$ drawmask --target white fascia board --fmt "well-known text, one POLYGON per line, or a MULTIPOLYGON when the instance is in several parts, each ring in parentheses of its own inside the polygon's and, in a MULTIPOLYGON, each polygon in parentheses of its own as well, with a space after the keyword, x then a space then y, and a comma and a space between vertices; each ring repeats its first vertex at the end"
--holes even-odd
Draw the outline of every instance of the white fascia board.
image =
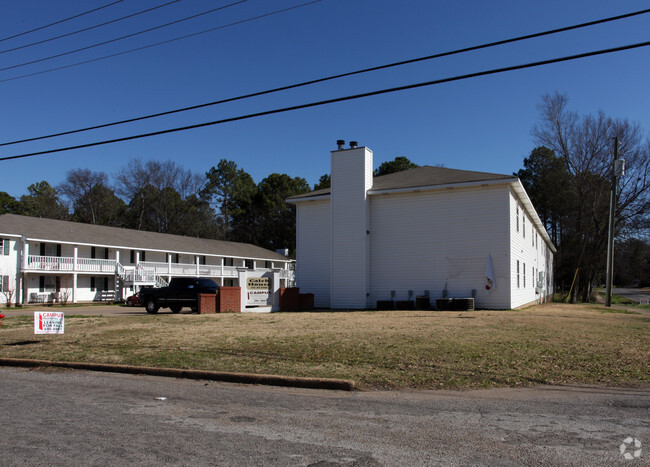
POLYGON ((324 194, 326 195, 321 195, 310 197, 298 199, 285 199, 285 202, 292 204, 296 204, 314 201, 330 200, 332 195, 328 194, 324 194))
POLYGON ((513 182, 511 184, 513 190, 519 199, 532 220, 540 232, 545 241, 554 254, 557 252, 556 248, 553 244, 545 228, 523 186, 520 180, 518 178, 513 182))
POLYGON ((497 185, 505 185, 513 182, 519 179, 500 179, 498 180, 489 180, 473 182, 455 183, 450 184, 436 185, 412 187, 377 190, 371 189, 367 192, 369 196, 376 195, 413 192, 431 191, 452 189, 459 188, 466 188, 497 185))

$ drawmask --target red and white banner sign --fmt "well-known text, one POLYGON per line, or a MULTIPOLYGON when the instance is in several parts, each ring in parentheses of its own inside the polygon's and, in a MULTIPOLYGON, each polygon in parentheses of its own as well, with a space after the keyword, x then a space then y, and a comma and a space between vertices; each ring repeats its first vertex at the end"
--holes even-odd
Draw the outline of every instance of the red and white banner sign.
POLYGON ((64 334, 64 312, 34 312, 34 334, 64 334))

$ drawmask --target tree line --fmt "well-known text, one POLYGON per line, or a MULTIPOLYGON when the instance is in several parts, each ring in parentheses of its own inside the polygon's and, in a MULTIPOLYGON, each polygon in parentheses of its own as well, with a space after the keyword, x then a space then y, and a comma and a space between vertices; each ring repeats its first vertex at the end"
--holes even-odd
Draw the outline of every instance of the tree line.
POLYGON ((0 192, 0 213, 10 213, 172 234, 251 243, 273 250, 281 248, 295 249, 295 208, 283 202, 286 197, 310 191, 310 186, 303 178, 274 173, 265 178, 258 184, 232 161, 222 160, 203 175, 184 169, 172 161, 163 162, 132 159, 126 166, 117 171, 111 184, 108 174, 79 168, 68 172, 65 181, 56 187, 44 180, 30 185, 26 194, 17 199, 4 192, 0 192))

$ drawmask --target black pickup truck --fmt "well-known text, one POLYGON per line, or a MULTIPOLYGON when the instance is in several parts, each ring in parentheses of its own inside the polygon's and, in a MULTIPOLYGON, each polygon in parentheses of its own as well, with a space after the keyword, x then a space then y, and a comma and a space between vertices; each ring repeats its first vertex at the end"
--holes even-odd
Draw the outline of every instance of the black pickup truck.
POLYGON ((189 277, 183 277, 181 278, 173 278, 168 287, 156 288, 144 288, 140 290, 140 303, 144 304, 146 311, 153 314, 158 312, 159 308, 169 307, 173 313, 179 313, 183 307, 190 307, 192 311, 196 311, 198 306, 198 293, 216 293, 219 287, 213 280, 205 278, 189 277))

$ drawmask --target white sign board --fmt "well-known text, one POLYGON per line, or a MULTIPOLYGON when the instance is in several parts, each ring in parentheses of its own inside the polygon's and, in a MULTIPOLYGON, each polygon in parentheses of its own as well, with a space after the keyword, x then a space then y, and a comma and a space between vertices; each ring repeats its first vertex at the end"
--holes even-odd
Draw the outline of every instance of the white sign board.
POLYGON ((271 296, 270 292, 271 284, 269 277, 263 277, 253 278, 249 277, 246 282, 247 292, 247 305, 270 305, 271 296))
POLYGON ((64 312, 34 312, 34 334, 64 334, 64 312))

